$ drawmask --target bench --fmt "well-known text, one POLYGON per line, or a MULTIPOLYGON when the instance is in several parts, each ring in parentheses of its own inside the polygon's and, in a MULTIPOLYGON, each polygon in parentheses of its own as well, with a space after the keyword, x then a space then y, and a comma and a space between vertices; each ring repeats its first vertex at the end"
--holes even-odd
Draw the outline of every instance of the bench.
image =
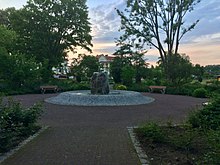
POLYGON ((154 92, 154 90, 160 90, 160 91, 163 95, 166 91, 166 86, 149 86, 150 92, 154 92))
POLYGON ((51 91, 58 92, 58 86, 54 85, 46 85, 44 86, 40 86, 41 93, 43 94, 47 91, 51 91))

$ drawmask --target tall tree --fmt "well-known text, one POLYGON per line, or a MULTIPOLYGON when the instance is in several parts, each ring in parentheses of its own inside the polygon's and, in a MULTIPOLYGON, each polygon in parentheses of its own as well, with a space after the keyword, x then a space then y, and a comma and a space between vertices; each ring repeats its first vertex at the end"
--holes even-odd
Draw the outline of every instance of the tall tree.
POLYGON ((7 8, 5 9, 6 10, 0 9, 0 24, 7 27, 10 27, 10 19, 9 18, 12 13, 16 10, 13 6, 12 8, 7 8))
POLYGON ((15 32, 11 30, 8 30, 5 26, 1 25, 0 26, 0 55, 2 54, 6 54, 11 53, 13 45, 14 45, 16 40, 17 36, 15 32))
MULTIPOLYGON (((121 68, 125 67, 123 66, 131 65, 135 71, 135 77, 136 83, 140 83, 141 82, 141 78, 145 77, 148 65, 145 60, 145 58, 144 56, 146 52, 141 50, 141 46, 140 46, 137 44, 130 42, 125 43, 122 39, 121 37, 118 41, 117 39, 117 46, 119 46, 119 47, 114 54, 114 55, 118 56, 121 60, 121 68)), ((118 73, 115 74, 118 75, 118 73)))
POLYGON ((170 85, 178 86, 179 87, 184 84, 191 81, 192 79, 192 75, 193 67, 191 62, 189 56, 185 55, 186 54, 180 55, 181 54, 178 54, 174 55, 170 55, 169 60, 169 62, 167 68, 168 73, 167 77, 169 81, 170 85))
POLYGON ((99 68, 99 64, 98 60, 95 56, 89 55, 81 54, 77 57, 79 58, 74 58, 71 66, 71 70, 73 74, 76 78, 76 79, 79 83, 81 80, 81 79, 88 80, 91 78, 94 72, 98 72, 99 68))
POLYGON ((16 43, 16 38, 17 36, 15 32, 11 30, 9 30, 4 26, 0 25, 0 80, 3 80, 4 83, 7 84, 7 89, 10 88, 18 90, 21 86, 26 87, 33 87, 33 86, 40 78, 40 71, 39 73, 40 65, 32 58, 28 58, 21 54, 17 54, 13 52, 13 48, 16 43))
POLYGON ((79 46, 90 51, 91 51, 90 47, 92 46, 91 41, 92 38, 90 34, 91 29, 88 17, 88 8, 86 5, 86 0, 28 0, 27 5, 23 6, 25 7, 11 14, 10 19, 11 24, 14 30, 19 34, 20 38, 18 48, 22 53, 35 56, 37 60, 43 64, 48 60, 47 68, 50 69, 54 66, 58 66, 65 58, 67 54, 67 50, 71 50, 74 51, 75 47, 79 46))
POLYGON ((186 28, 184 24, 186 24, 184 19, 187 13, 191 12, 196 4, 200 2, 200 0, 127 0, 127 7, 124 12, 117 10, 118 13, 121 18, 121 30, 124 30, 124 34, 120 38, 125 41, 127 40, 131 41, 144 49, 148 46, 152 46, 158 49, 162 63, 162 64, 166 71, 167 66, 169 62, 169 58, 174 55, 178 54, 178 50, 180 41, 186 33, 192 30, 198 22, 197 20, 186 28))

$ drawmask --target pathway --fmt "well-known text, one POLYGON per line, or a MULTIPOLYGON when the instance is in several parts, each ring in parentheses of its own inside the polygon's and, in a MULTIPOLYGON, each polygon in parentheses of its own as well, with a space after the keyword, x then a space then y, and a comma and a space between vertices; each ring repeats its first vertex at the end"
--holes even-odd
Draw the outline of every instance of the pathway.
MULTIPOLYGON (((151 94, 147 93, 147 95, 156 99, 156 101, 150 104, 145 105, 113 107, 93 107, 63 106, 44 103, 45 111, 40 122, 44 125, 48 125, 50 128, 20 150, 14 155, 2 163, 4 165, 134 165, 139 164, 139 161, 129 138, 126 126, 134 126, 150 120, 161 121, 173 120, 175 122, 181 122, 195 105, 200 105, 205 100, 182 96, 177 96, 157 94, 151 94)), ((42 95, 27 95, 15 96, 15 98, 27 106, 31 105, 37 101, 41 101, 45 98, 53 96, 55 94, 48 94, 42 95)))

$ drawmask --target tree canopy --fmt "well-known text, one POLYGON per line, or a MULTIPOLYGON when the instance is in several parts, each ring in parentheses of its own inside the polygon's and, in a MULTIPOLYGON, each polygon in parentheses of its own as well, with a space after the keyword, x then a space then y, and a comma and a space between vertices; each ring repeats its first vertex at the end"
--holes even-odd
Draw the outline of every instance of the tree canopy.
POLYGON ((99 64, 98 60, 95 56, 89 55, 81 54, 77 57, 79 58, 74 58, 72 63, 71 68, 73 74, 76 78, 76 79, 79 83, 82 79, 86 80, 90 80, 91 76, 92 78, 93 73, 98 71, 99 69, 99 64))
POLYGON ((15 30, 19 36, 19 41, 17 45, 17 49, 21 52, 28 55, 33 55, 38 61, 43 63, 45 59, 49 61, 48 65, 48 69, 58 65, 65 59, 68 50, 74 50, 76 46, 79 46, 90 51, 91 51, 90 47, 92 46, 91 41, 92 38, 90 34, 91 29, 88 17, 88 9, 86 5, 86 0, 29 0, 25 6, 21 9, 14 12, 10 15, 10 22, 13 30, 15 30))
POLYGON ((121 18, 121 29, 125 32, 119 39, 125 42, 131 43, 137 47, 141 48, 144 50, 152 46, 158 49, 163 66, 166 68, 169 62, 169 55, 174 54, 178 54, 178 50, 180 41, 186 33, 190 31, 195 27, 198 22, 198 19, 188 27, 184 19, 187 13, 191 12, 196 4, 200 2, 200 0, 127 0, 127 7, 124 12, 117 10, 118 13, 121 18))

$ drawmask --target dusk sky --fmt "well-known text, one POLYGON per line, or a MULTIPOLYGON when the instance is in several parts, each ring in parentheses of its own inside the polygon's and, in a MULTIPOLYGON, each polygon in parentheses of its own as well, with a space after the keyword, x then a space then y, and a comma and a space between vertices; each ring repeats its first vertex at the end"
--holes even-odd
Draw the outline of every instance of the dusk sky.
MULTIPOLYGON (((191 62, 195 64, 197 63, 203 65, 216 64, 220 64, 220 0, 202 0, 196 7, 195 5, 195 10, 188 14, 185 19, 187 23, 191 23, 199 18, 200 21, 196 27, 183 38, 180 45, 180 53, 184 53, 190 56, 191 62)), ((117 38, 121 35, 118 31, 120 26, 120 19, 115 10, 115 8, 123 10, 125 6, 126 0, 88 0, 87 2, 89 9, 89 13, 90 21, 92 25, 93 47, 93 55, 102 54, 107 54, 111 55, 116 50, 115 38, 117 38)), ((26 0, 0 0, 0 8, 14 7, 19 8, 26 4, 26 0)), ((149 63, 154 64, 158 58, 158 54, 156 50, 153 49, 148 51, 146 55, 149 63)))

